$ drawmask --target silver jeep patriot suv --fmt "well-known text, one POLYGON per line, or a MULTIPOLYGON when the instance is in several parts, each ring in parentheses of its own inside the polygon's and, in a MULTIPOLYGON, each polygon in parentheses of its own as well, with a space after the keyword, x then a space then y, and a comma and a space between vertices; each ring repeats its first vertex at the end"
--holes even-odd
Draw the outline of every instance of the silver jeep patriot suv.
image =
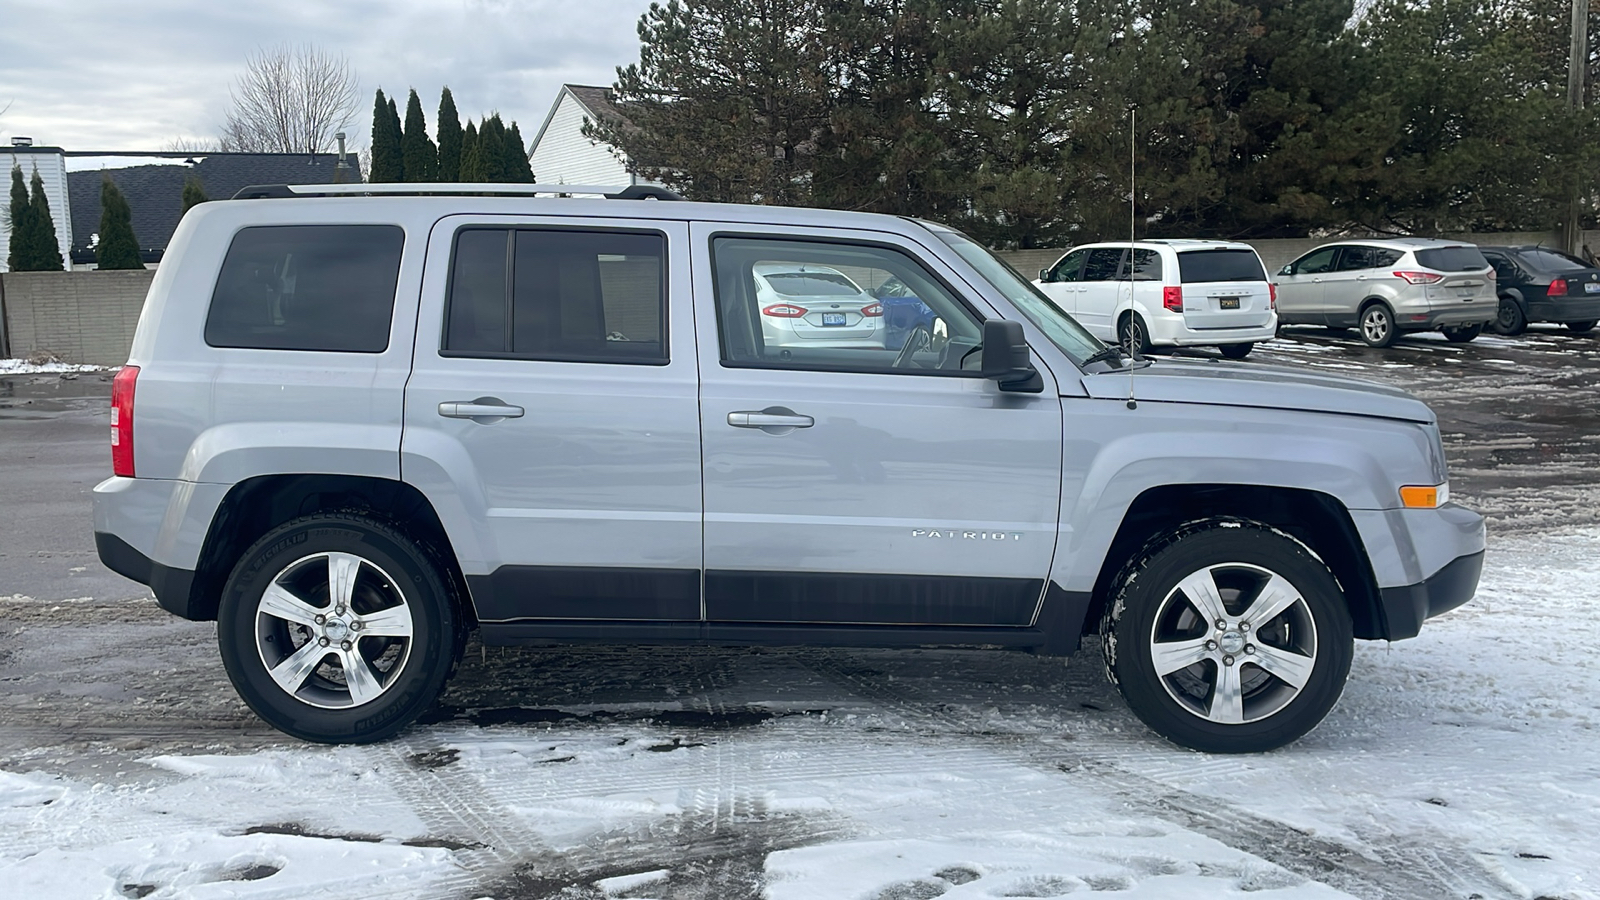
POLYGON ((473 629, 485 644, 668 643, 995 647, 1065 655, 1098 631, 1108 672, 1140 719, 1174 743, 1209 751, 1256 751, 1283 745, 1312 729, 1332 708, 1348 675, 1355 638, 1398 640, 1474 595, 1484 555, 1483 519, 1452 502, 1435 415, 1404 392, 1318 374, 1210 361, 1131 361, 1101 343, 984 248, 944 226, 877 214, 683 202, 661 189, 474 185, 261 187, 193 209, 182 221, 149 292, 128 363, 114 379, 111 477, 94 488, 96 545, 107 566, 151 587, 162 607, 191 620, 216 620, 222 661, 243 699, 272 726, 308 741, 361 742, 390 737, 434 703, 473 629), (885 314, 888 283, 905 328, 862 327, 885 314))

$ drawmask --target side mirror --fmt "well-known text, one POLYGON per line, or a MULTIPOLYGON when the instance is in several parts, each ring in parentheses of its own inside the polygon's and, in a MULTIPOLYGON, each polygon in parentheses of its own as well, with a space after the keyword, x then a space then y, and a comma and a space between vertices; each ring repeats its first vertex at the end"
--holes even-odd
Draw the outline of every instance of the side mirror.
POLYGON ((1039 270, 1039 276, 1038 280, 1043 283, 1050 283, 1054 280, 1052 279, 1049 268, 1039 270))
POLYGON ((1293 274, 1292 270, 1292 264, 1286 264, 1277 274, 1281 276, 1289 276, 1293 274))
POLYGON ((983 323, 983 348, 981 373, 985 378, 996 381, 1001 391, 1039 393, 1043 391, 1043 378, 1031 362, 1031 353, 1026 341, 1021 323, 1013 320, 989 319, 983 323))

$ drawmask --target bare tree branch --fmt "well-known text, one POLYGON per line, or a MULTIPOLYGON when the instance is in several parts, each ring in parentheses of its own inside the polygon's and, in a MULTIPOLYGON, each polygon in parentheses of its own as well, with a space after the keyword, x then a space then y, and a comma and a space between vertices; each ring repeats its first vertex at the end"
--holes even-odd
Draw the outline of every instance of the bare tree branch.
POLYGON ((330 150, 336 132, 350 124, 358 108, 358 79, 345 56, 325 52, 312 44, 298 45, 284 44, 268 49, 261 49, 249 57, 246 70, 231 90, 232 105, 218 140, 222 150, 236 152, 318 153, 330 150))

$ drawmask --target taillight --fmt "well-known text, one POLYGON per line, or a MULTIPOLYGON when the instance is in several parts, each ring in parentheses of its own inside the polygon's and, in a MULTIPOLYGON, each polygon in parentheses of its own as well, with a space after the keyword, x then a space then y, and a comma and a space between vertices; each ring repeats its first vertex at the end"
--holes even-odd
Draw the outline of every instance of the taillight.
POLYGON ((1166 286, 1163 290, 1163 305, 1167 310, 1175 312, 1183 312, 1183 295, 1181 286, 1166 286))
POLYGON ((1433 284, 1442 280, 1444 276, 1436 273, 1408 271, 1394 271, 1393 275, 1404 280, 1413 285, 1422 284, 1433 284))
POLYGON ((1269 309, 1276 310, 1276 287, 1275 283, 1269 283, 1269 309))
POLYGON ((113 379, 111 409, 111 445, 114 476, 134 477, 133 419, 135 386, 139 368, 135 366, 124 366, 113 379))
POLYGON ((861 314, 866 317, 880 317, 884 315, 883 305, 876 303, 866 307, 861 310, 861 314))
POLYGON ((1498 273, 1492 268, 1487 271, 1486 276, 1488 280, 1492 281, 1496 281, 1498 277, 1498 273))
POLYGON ((781 318, 799 318, 805 316, 809 310, 804 308, 788 304, 774 304, 763 309, 762 313, 767 316, 781 318))
POLYGON ((1563 279, 1558 278, 1553 280, 1547 288, 1547 295, 1551 296, 1564 295, 1568 292, 1567 282, 1563 279))

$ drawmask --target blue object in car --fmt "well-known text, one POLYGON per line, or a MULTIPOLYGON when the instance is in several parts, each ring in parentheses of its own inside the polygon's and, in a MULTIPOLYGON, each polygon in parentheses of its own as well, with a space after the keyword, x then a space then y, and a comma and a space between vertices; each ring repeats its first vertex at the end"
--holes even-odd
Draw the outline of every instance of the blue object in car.
POLYGON ((935 316, 933 310, 912 293, 908 287, 898 278, 891 278, 872 292, 882 305, 885 334, 885 349, 898 351, 904 346, 907 336, 919 325, 932 331, 935 316))

